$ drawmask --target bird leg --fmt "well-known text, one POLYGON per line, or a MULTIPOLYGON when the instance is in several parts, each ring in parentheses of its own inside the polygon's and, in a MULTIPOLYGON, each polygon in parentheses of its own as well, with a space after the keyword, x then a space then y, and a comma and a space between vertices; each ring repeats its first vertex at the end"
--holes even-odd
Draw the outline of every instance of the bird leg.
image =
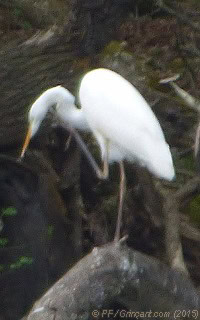
POLYGON ((119 203, 118 214, 116 228, 115 233, 114 242, 118 242, 120 239, 120 231, 122 219, 123 206, 126 189, 126 179, 124 167, 123 161, 120 161, 120 182, 119 203))
POLYGON ((66 143, 65 142, 65 146, 64 151, 67 151, 69 148, 71 143, 72 137, 72 132, 70 132, 69 138, 68 136, 66 143))
POLYGON ((102 180, 104 180, 108 178, 109 174, 109 170, 108 155, 108 148, 109 142, 107 141, 105 141, 106 149, 106 151, 103 157, 103 172, 99 167, 99 171, 97 173, 98 178, 102 180))
POLYGON ((108 156, 105 160, 104 158, 103 171, 101 169, 100 172, 98 173, 98 177, 101 179, 107 179, 109 175, 109 171, 108 156))
MULTIPOLYGON (((79 134, 74 128, 70 128, 71 133, 73 134, 77 142, 81 149, 84 153, 93 169, 96 173, 98 178, 104 180, 108 178, 109 173, 108 152, 109 142, 106 141, 106 151, 103 158, 103 170, 99 168, 99 167, 86 145, 79 134)), ((115 234, 114 241, 117 242, 120 240, 120 231, 122 218, 122 214, 124 199, 125 194, 126 190, 126 179, 123 161, 120 161, 120 185, 119 200, 119 204, 117 221, 115 234)))
POLYGON ((106 152, 106 158, 105 156, 103 170, 100 168, 99 167, 97 163, 93 157, 85 143, 82 139, 78 132, 73 128, 68 128, 73 135, 75 137, 76 141, 87 158, 90 164, 97 175, 97 177, 103 180, 107 179, 108 177, 109 170, 108 169, 108 155, 106 152))

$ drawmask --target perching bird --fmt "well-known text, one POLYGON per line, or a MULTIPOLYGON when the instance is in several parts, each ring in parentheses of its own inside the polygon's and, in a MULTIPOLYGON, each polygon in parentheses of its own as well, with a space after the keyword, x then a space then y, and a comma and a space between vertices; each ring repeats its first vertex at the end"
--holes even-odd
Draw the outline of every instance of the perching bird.
POLYGON ((171 153, 168 145, 165 140, 163 132, 157 119, 148 104, 136 88, 121 76, 111 70, 100 68, 88 72, 82 79, 79 90, 79 98, 82 109, 78 109, 75 105, 75 98, 68 90, 60 86, 49 89, 42 94, 35 102, 32 106, 29 112, 29 129, 21 155, 22 158, 31 138, 37 131, 49 108, 55 105, 56 114, 63 124, 72 129, 89 130, 93 133, 100 147, 103 164, 103 170, 99 169, 95 161, 78 135, 74 132, 76 137, 80 143, 82 148, 86 153, 99 178, 107 179, 109 172, 109 163, 116 162, 120 162, 120 198, 116 231, 115 236, 115 241, 119 240, 120 234, 120 228, 124 195, 125 191, 125 175, 123 161, 125 159, 132 162, 136 162, 145 167, 156 176, 168 180, 172 180, 175 175, 171 153))

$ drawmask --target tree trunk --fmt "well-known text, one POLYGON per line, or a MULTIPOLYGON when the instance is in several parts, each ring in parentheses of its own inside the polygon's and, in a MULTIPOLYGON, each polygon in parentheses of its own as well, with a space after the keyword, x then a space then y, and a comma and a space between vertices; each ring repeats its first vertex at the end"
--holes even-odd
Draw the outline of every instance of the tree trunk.
POLYGON ((1 89, 0 112, 0 150, 5 152, 5 148, 9 148, 21 144, 24 137, 27 118, 27 112, 30 105, 38 94, 47 88, 61 83, 75 94, 77 90, 77 80, 88 65, 82 58, 99 52, 104 45, 115 36, 115 32, 124 14, 124 9, 120 6, 120 2, 114 5, 112 0, 104 0, 92 2, 88 1, 71 0, 70 5, 70 9, 66 17, 66 22, 63 28, 53 27, 43 34, 40 33, 25 43, 19 44, 13 44, 1 50, 0 55, 1 74, 0 75, 1 89))
POLYGON ((81 260, 52 287, 34 306, 30 313, 25 319, 30 320, 57 319, 61 320, 80 319, 91 319, 92 316, 100 318, 106 315, 111 318, 115 318, 119 319, 129 312, 119 308, 116 312, 113 308, 109 308, 109 304, 114 300, 122 300, 127 309, 132 311, 132 319, 139 314, 142 319, 151 311, 151 317, 153 320, 155 311, 155 320, 159 313, 160 318, 167 314, 169 319, 173 319, 178 313, 181 317, 183 311, 188 314, 193 311, 194 317, 198 318, 198 311, 200 307, 200 296, 191 283, 189 279, 180 273, 171 269, 155 260, 138 252, 134 251, 119 243, 112 243, 100 248, 94 248, 93 251, 81 260))
POLYGON ((66 19, 72 5, 72 1, 68 0, 45 0, 47 1, 39 0, 34 1, 30 0, 10 0, 4 1, 0 0, 0 5, 14 10, 18 9, 21 15, 23 15, 24 19, 29 21, 32 26, 39 28, 46 28, 51 25, 54 24, 60 25, 66 23, 66 19))

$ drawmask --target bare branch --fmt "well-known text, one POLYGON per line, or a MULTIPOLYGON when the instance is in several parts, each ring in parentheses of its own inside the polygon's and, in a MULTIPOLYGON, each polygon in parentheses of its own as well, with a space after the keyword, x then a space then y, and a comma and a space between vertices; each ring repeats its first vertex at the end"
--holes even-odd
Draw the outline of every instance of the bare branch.
POLYGON ((183 99, 187 106, 194 110, 198 112, 200 112, 200 101, 188 93, 177 85, 174 81, 176 81, 179 77, 179 75, 175 75, 172 77, 160 80, 160 83, 163 84, 169 84, 174 90, 179 97, 183 99))
POLYGON ((184 262, 181 243, 180 236, 180 216, 179 209, 182 201, 194 195, 200 191, 200 177, 196 177, 192 179, 174 194, 168 196, 165 201, 164 206, 166 234, 166 247, 167 255, 170 265, 184 272, 188 273, 184 262))

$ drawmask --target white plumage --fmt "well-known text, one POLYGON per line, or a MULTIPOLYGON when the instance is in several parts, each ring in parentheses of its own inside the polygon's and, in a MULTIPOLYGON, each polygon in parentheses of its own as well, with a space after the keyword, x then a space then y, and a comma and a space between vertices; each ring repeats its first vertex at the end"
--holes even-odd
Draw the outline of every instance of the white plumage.
POLYGON ((56 107, 55 111, 62 124, 66 127, 72 130, 93 167, 100 178, 108 178, 108 162, 116 161, 120 163, 120 198, 116 231, 115 236, 115 241, 118 241, 120 237, 120 229, 124 196, 125 192, 125 175, 123 163, 123 159, 134 162, 136 162, 145 167, 157 177, 172 180, 175 174, 170 150, 158 121, 151 109, 145 100, 135 87, 122 77, 113 71, 101 68, 88 72, 83 78, 80 85, 79 94, 81 109, 78 109, 75 105, 75 98, 68 90, 60 86, 49 89, 42 94, 33 104, 29 112, 29 128, 22 151, 21 157, 23 157, 31 138, 37 131, 48 110, 55 105, 56 107), (99 144, 104 165, 103 171, 101 171, 84 144, 73 128, 83 130, 92 131, 99 144))
POLYGON ((80 102, 82 109, 78 109, 75 105, 75 98, 69 91, 61 86, 56 86, 45 91, 33 104, 29 112, 29 136, 23 148, 22 155, 23 156, 28 145, 30 138, 34 136, 38 130, 41 123, 49 109, 55 105, 57 115, 62 124, 81 130, 91 130, 96 138, 100 146, 103 160, 105 158, 106 148, 108 152, 108 161, 110 162, 123 160, 134 161, 145 167, 157 177, 172 180, 175 176, 171 153, 168 145, 165 140, 163 132, 157 119, 149 106, 145 100, 135 87, 117 73, 107 69, 100 68, 88 72, 83 78, 80 85, 79 96, 80 102))
POLYGON ((83 79, 80 86, 79 97, 82 109, 87 121, 101 148, 102 156, 105 152, 106 139, 108 142, 109 162, 125 159, 132 161, 137 161, 141 165, 147 167, 152 173, 161 178, 172 180, 175 174, 170 150, 168 145, 165 140, 163 132, 157 119, 149 106, 145 100, 135 87, 122 77, 113 71, 105 69, 96 69, 86 74, 83 79))

